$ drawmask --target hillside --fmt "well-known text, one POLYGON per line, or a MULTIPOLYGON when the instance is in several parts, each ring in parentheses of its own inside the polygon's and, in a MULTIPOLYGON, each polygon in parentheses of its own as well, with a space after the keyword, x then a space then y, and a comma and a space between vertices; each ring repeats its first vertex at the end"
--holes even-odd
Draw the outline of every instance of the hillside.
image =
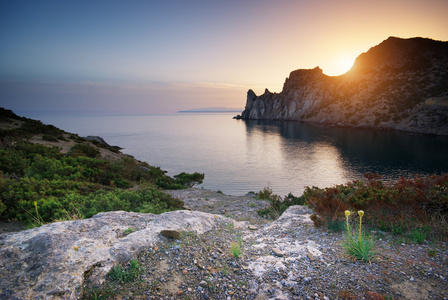
POLYGON ((171 177, 158 167, 151 166, 119 151, 119 147, 109 145, 100 137, 90 137, 84 138, 39 121, 18 116, 9 110, 0 107, 0 221, 14 220, 23 222, 30 226, 38 226, 55 221, 88 218, 100 212, 121 210, 151 213, 159 213, 183 208, 183 202, 165 193, 163 189, 180 189, 190 187, 203 181, 204 174, 196 173, 192 174, 182 173, 171 177))
POLYGON ((257 96, 252 90, 248 90, 245 110, 237 118, 246 119, 291 120, 319 123, 330 126, 399 130, 417 133, 443 135, 448 135, 448 43, 424 38, 404 39, 392 37, 358 56, 351 70, 340 76, 326 76, 319 67, 308 70, 301 69, 291 72, 280 93, 271 93, 266 89, 263 95, 257 96))

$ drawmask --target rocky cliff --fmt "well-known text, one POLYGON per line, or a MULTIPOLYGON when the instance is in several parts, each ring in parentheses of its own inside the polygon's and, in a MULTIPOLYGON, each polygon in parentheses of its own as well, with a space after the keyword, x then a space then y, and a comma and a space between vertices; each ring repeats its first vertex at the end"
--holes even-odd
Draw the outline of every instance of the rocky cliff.
POLYGON ((351 70, 340 76, 326 76, 319 67, 307 70, 303 69, 293 71, 286 80, 281 93, 271 93, 266 89, 263 95, 257 96, 252 90, 248 90, 246 108, 238 118, 246 119, 291 120, 321 123, 325 125, 365 128, 388 129, 429 134, 448 135, 448 43, 424 38, 404 39, 391 37, 357 57, 351 70))

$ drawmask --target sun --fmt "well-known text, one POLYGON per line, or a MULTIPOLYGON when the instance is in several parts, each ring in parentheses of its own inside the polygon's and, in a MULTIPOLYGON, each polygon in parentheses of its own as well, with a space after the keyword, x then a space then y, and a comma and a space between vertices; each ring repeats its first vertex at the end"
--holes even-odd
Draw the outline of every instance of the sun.
POLYGON ((354 58, 348 57, 343 57, 338 60, 339 69, 341 70, 341 74, 345 73, 351 69, 354 63, 354 58))
POLYGON ((324 69, 324 73, 330 76, 337 76, 345 73, 350 70, 353 65, 355 59, 352 57, 343 55, 338 57, 334 57, 327 65, 324 69))

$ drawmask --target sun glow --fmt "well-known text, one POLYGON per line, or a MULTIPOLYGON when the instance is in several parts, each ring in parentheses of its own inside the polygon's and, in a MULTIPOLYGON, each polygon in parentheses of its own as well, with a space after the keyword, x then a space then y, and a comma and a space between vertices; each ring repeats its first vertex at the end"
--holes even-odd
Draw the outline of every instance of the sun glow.
POLYGON ((354 63, 354 58, 349 57, 345 57, 340 59, 338 64, 340 68, 342 74, 350 70, 352 67, 354 63))
POLYGON ((350 70, 353 65, 355 59, 354 57, 346 56, 340 56, 333 59, 331 60, 323 70, 324 73, 330 76, 337 76, 345 73, 350 70))

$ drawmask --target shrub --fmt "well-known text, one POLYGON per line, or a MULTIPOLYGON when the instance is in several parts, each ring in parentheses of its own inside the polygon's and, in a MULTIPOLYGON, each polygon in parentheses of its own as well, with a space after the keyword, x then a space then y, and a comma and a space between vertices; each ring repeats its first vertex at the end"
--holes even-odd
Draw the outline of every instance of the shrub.
POLYGON ((368 173, 364 175, 368 182, 355 181, 329 188, 321 189, 315 187, 306 189, 303 195, 309 206, 316 213, 313 217, 314 225, 326 224, 343 219, 343 211, 347 209, 358 210, 369 210, 369 215, 364 219, 368 225, 398 234, 404 234, 415 228, 430 227, 436 236, 446 240, 446 216, 448 212, 448 174, 430 176, 425 178, 416 176, 412 179, 402 178, 393 184, 387 185, 382 182, 379 175, 368 173))
POLYGON ((261 216, 268 216, 272 218, 272 219, 276 219, 280 217, 287 208, 293 205, 304 205, 305 201, 304 197, 296 197, 291 193, 290 193, 282 199, 280 196, 273 194, 273 191, 269 188, 265 187, 264 190, 257 193, 257 198, 260 199, 266 200, 270 202, 270 204, 267 208, 256 211, 261 216))
POLYGON ((174 176, 173 175, 174 179, 168 176, 164 175, 156 179, 155 184, 161 188, 166 189, 179 189, 190 188, 197 184, 201 184, 204 178, 204 174, 196 172, 192 174, 183 172, 174 176))
POLYGON ((345 189, 341 186, 337 186, 332 188, 328 188, 323 190, 314 187, 310 188, 307 187, 304 193, 304 197, 306 200, 308 206, 314 210, 316 214, 314 217, 314 224, 317 226, 324 224, 327 226, 330 224, 336 224, 341 222, 341 220, 343 221, 344 216, 344 212, 349 206, 342 200, 345 196, 345 189))
POLYGON ((190 188, 197 184, 201 184, 203 182, 204 178, 204 174, 196 172, 192 174, 191 174, 183 172, 181 173, 173 176, 175 179, 175 183, 178 184, 182 185, 188 188, 190 188))
MULTIPOLYGON (((44 145, 31 143, 23 140, 38 134, 47 140, 63 139, 65 132, 51 125, 46 125, 41 122, 19 117, 10 111, 0 108, 0 120, 12 123, 16 119, 21 128, 0 130, 0 212, 0 220, 16 219, 35 226, 58 220, 85 218, 104 211, 118 210, 157 213, 183 208, 183 202, 161 191, 160 186, 181 189, 202 182, 205 174, 197 173, 192 174, 182 173, 173 178, 166 175, 166 171, 138 161, 131 157, 126 157, 115 161, 98 159, 100 152, 97 147, 76 135, 70 135, 70 139, 77 141, 68 154, 63 154, 60 147, 48 147, 44 145), (126 190, 131 187, 136 187, 132 190, 126 190)), ((116 147, 111 147, 110 151, 118 151, 116 147)))
POLYGON ((83 156, 89 157, 91 158, 95 158, 99 156, 100 152, 97 147, 92 146, 88 144, 86 144, 76 143, 70 150, 68 154, 74 157, 83 156))
POLYGON ((42 137, 43 140, 48 141, 55 142, 59 142, 58 138, 52 135, 46 134, 45 133, 42 137))

